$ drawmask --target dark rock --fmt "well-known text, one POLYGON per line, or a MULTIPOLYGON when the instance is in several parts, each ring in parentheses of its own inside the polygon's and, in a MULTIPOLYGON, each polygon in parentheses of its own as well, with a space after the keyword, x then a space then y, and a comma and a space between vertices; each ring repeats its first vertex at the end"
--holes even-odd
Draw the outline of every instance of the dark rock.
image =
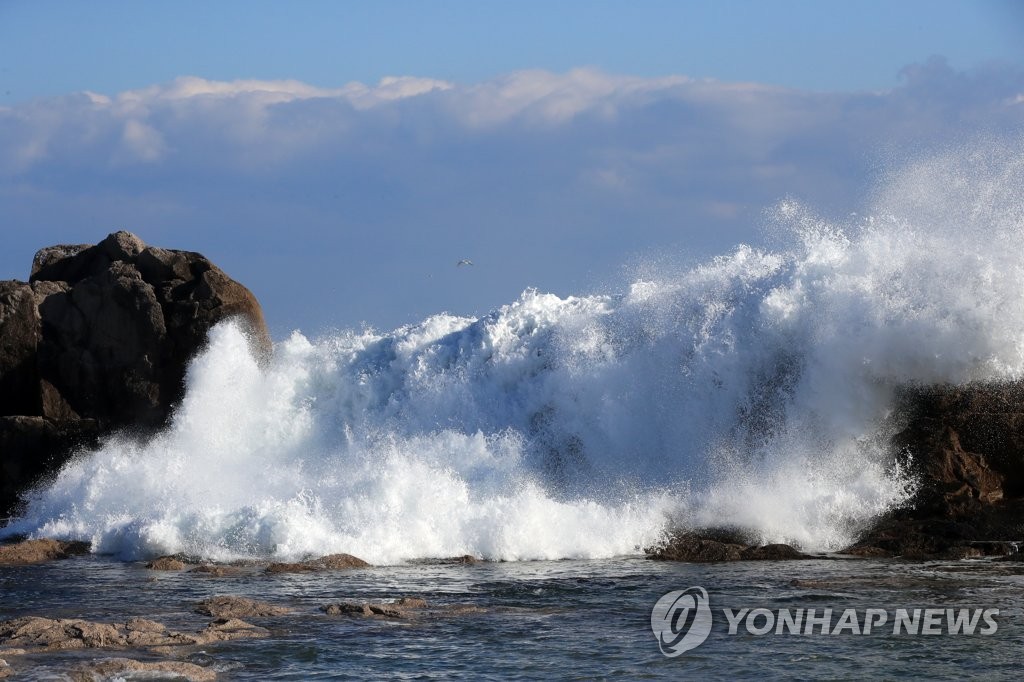
POLYGON ((653 559, 660 560, 701 563, 735 561, 741 560, 744 545, 722 542, 692 534, 682 534, 674 537, 662 547, 648 550, 648 556, 653 559))
POLYGON ((35 540, 28 540, 6 545, 0 545, 0 565, 25 565, 70 558, 70 557, 89 553, 91 548, 88 542, 61 541, 49 539, 37 539, 35 540))
POLYGON ((99 430, 95 420, 56 421, 37 416, 1 416, 0 421, 0 517, 14 511, 17 496, 57 470, 76 449, 94 444, 99 430))
POLYGON ((29 279, 60 280, 66 278, 54 276, 56 272, 51 273, 48 269, 57 262, 66 262, 83 251, 93 246, 88 244, 78 245, 57 245, 40 249, 34 256, 29 279))
POLYGON ((788 545, 782 544, 774 544, 759 546, 748 541, 749 535, 738 529, 725 528, 674 533, 663 545, 646 550, 648 557, 655 560, 678 561, 696 563, 704 563, 734 561, 772 560, 787 560, 811 558, 788 545))
POLYGON ((1013 551, 1014 543, 1024 539, 1024 384, 1013 383, 992 385, 938 386, 905 390, 899 408, 906 418, 906 427, 892 441, 900 463, 916 475, 921 484, 911 503, 876 520, 856 544, 842 551, 863 556, 895 556, 912 559, 946 558, 951 559, 998 555, 1013 551))
POLYGON ((44 475, 54 472, 84 440, 125 426, 144 431, 161 427, 183 394, 187 362, 204 345, 211 326, 230 317, 242 321, 260 358, 266 358, 272 348, 261 310, 254 296, 200 254, 149 247, 132 233, 116 232, 94 246, 83 245, 46 247, 35 254, 29 283, 0 281, 0 417, 37 418, 34 422, 0 422, 0 518, 13 511, 18 495, 44 475))
POLYGON ((35 358, 40 335, 40 321, 31 285, 16 281, 0 281, 0 414, 6 415, 29 414, 38 414, 41 408, 37 386, 39 379, 35 358))
POLYGON ((195 609, 197 613, 208 615, 218 618, 239 618, 277 616, 289 613, 292 609, 273 605, 269 603, 233 595, 223 595, 209 598, 199 603, 195 609))
POLYGON ((744 560, 770 560, 770 561, 803 559, 812 558, 808 555, 800 552, 791 546, 786 544, 770 544, 765 546, 755 547, 748 547, 741 552, 741 558, 744 560))

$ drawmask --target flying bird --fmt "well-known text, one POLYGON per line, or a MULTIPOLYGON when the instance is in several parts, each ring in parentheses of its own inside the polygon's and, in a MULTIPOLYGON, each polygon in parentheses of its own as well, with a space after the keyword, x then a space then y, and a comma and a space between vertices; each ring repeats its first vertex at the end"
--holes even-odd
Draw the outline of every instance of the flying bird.
POLYGON ((474 265, 472 261, 468 259, 461 259, 456 263, 457 267, 467 266, 471 266, 474 265))

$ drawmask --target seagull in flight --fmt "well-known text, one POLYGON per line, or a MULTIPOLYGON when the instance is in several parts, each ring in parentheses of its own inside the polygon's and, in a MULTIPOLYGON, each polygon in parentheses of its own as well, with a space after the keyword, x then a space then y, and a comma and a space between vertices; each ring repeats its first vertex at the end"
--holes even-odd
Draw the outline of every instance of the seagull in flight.
POLYGON ((456 263, 457 267, 467 266, 471 266, 475 264, 471 260, 467 259, 461 259, 456 263))

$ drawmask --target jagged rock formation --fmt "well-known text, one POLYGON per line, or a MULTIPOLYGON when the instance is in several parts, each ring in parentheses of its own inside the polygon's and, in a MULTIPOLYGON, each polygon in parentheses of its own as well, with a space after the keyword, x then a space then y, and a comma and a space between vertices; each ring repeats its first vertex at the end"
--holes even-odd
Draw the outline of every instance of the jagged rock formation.
POLYGON ((917 558, 941 557, 956 558, 1016 552, 1015 543, 1024 541, 1024 385, 1017 383, 960 387, 936 386, 906 391, 901 402, 908 416, 907 427, 892 440, 898 459, 916 474, 921 486, 911 503, 902 509, 894 510, 878 521, 849 552, 866 555, 917 558))
POLYGON ((61 466, 70 450, 116 428, 154 429, 165 422, 173 405, 181 399, 187 362, 205 342, 209 329, 221 320, 237 316, 246 323, 256 351, 267 355, 272 348, 260 306, 251 292, 198 253, 150 247, 130 232, 115 232, 96 245, 65 245, 43 248, 34 257, 29 282, 0 281, 0 517, 8 516, 25 487, 61 466))

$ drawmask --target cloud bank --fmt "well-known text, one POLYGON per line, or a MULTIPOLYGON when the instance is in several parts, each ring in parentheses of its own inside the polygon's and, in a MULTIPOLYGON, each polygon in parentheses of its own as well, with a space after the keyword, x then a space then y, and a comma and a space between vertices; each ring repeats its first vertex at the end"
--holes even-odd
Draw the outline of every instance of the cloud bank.
POLYGON ((901 87, 881 92, 810 92, 746 83, 726 83, 685 77, 639 78, 583 69, 562 73, 526 71, 471 85, 405 76, 326 89, 295 81, 211 81, 193 77, 113 95, 78 93, 0 108, 0 221, 3 243, 0 277, 24 277, 34 249, 49 243, 95 241, 113 229, 129 228, 155 244, 203 251, 258 293, 276 334, 297 327, 351 326, 364 319, 384 327, 415 320, 430 312, 482 313, 533 286, 566 294, 608 285, 623 262, 650 257, 702 258, 743 241, 759 241, 762 211, 784 197, 796 197, 826 215, 858 210, 877 173, 893 161, 982 135, 1017 141, 1024 118, 1024 70, 996 65, 958 73, 937 58, 904 69, 901 87), (474 269, 453 267, 459 258, 472 258, 474 269))

